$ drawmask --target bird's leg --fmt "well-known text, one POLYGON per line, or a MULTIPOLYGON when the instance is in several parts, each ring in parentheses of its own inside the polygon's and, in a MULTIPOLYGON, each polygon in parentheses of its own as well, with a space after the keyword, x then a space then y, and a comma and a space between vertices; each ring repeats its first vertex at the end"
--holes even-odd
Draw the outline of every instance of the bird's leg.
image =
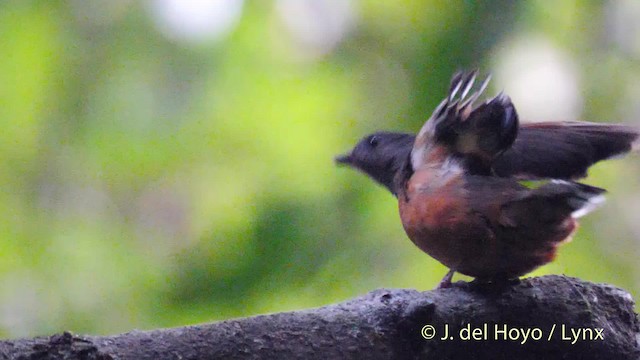
POLYGON ((436 289, 448 288, 451 287, 452 283, 451 281, 453 276, 455 272, 455 270, 451 269, 449 271, 443 278, 440 282, 436 289))

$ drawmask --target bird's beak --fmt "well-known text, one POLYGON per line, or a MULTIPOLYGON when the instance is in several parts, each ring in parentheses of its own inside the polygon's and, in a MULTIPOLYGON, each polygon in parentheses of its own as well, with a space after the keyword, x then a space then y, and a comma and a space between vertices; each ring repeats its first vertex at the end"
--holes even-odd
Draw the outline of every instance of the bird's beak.
POLYGON ((335 160, 336 164, 341 165, 350 165, 352 161, 351 154, 349 153, 347 154, 340 155, 335 157, 335 160))

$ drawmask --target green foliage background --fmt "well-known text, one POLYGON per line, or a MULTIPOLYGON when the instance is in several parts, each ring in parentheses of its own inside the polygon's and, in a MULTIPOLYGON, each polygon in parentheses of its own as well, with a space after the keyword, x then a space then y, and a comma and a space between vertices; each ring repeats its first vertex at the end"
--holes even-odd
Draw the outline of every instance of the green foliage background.
MULTIPOLYGON (((570 58, 580 78, 580 120, 640 123, 633 105, 640 99, 638 38, 632 36, 629 48, 610 40, 609 4, 597 2, 425 1, 353 1, 355 22, 335 46, 321 52, 303 45, 284 24, 274 1, 245 1, 239 20, 223 38, 186 41, 163 35, 150 9, 153 1, 6 1, 0 2, 0 323, 0 337, 44 335, 64 330, 96 334, 181 325, 331 304, 382 287, 433 288, 446 269, 411 245, 401 228, 394 199, 362 175, 333 166, 333 156, 347 150, 363 135, 379 129, 416 131, 442 97, 454 70, 479 66, 485 73, 500 67, 499 54, 515 44, 526 48, 529 34, 543 38, 570 58)), ((533 274, 562 273, 597 282, 609 282, 640 296, 638 254, 640 235, 638 156, 595 166, 587 182, 610 189, 609 204, 585 219, 573 242, 563 247, 557 260, 533 274)), ((496 80, 492 92, 505 87, 496 80)))

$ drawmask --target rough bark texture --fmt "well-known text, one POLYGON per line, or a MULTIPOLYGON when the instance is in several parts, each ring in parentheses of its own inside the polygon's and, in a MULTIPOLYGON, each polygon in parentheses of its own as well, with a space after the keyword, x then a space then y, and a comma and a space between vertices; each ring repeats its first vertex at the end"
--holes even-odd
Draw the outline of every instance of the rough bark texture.
POLYGON ((376 290, 366 295, 343 303, 310 310, 259 316, 188 327, 134 332, 104 337, 79 336, 68 333, 42 338, 0 341, 0 357, 11 359, 316 359, 640 359, 640 340, 639 325, 631 296, 623 290, 607 285, 589 283, 562 276, 545 276, 499 287, 459 283, 448 289, 420 292, 413 290, 376 290), (426 325, 434 326, 435 338, 428 340, 424 338, 430 330, 426 325), (447 324, 450 339, 441 340, 447 324))

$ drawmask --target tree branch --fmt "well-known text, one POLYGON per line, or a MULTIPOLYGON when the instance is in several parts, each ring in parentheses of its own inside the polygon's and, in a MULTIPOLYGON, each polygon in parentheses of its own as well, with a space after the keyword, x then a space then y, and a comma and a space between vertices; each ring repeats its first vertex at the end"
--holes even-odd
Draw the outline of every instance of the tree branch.
POLYGON ((563 276, 545 276, 499 287, 458 282, 448 289, 420 292, 413 290, 376 290, 364 296, 338 304, 309 310, 258 316, 187 327, 133 332, 110 336, 78 336, 67 333, 42 338, 0 341, 0 357, 11 359, 287 359, 291 358, 312 359, 500 359, 504 358, 529 359, 640 359, 640 329, 632 298, 627 292, 609 285, 594 284, 563 276), (447 339, 441 339, 448 329, 447 339))

